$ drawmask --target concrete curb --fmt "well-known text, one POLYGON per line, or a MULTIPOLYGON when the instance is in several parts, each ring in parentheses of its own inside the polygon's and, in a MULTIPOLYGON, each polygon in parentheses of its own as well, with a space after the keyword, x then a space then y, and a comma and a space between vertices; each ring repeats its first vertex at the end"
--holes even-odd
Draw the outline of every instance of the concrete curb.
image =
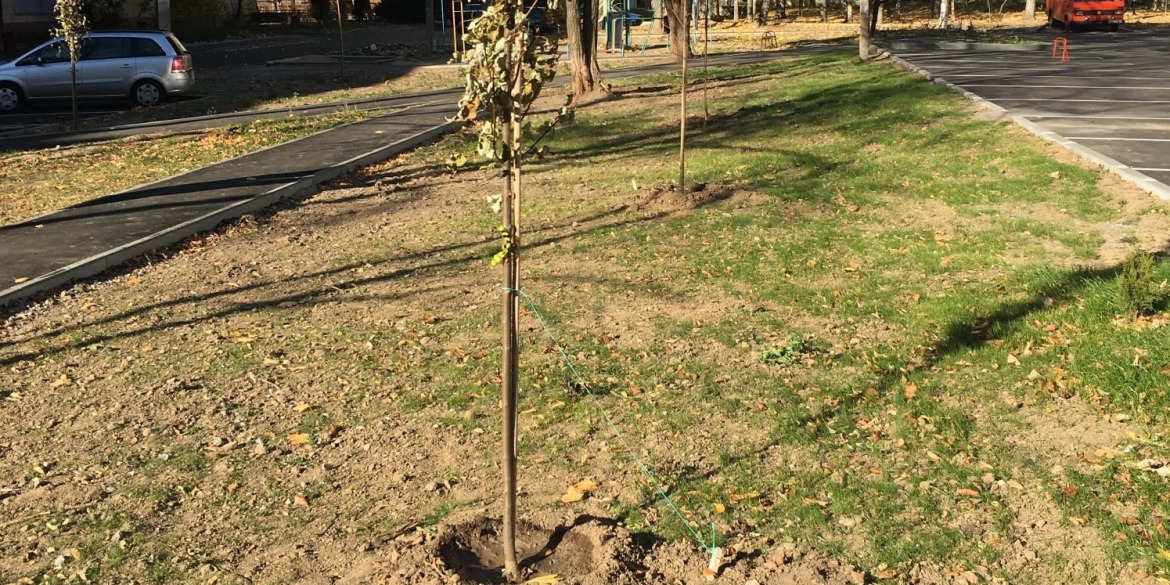
POLYGON ((285 198, 305 196, 316 192, 318 184, 335 178, 358 167, 367 166, 430 141, 462 125, 462 122, 447 122, 385 146, 377 148, 296 181, 284 184, 251 198, 155 233, 120 247, 98 254, 0 291, 0 308, 36 294, 58 288, 72 281, 92 276, 153 250, 174 244, 195 233, 211 230, 224 221, 264 209, 285 198))
POLYGON ((956 93, 962 95, 984 109, 997 115, 1002 119, 1008 119, 1040 138, 1062 146, 1084 160, 1114 173, 1149 193, 1163 200, 1170 201, 1170 187, 1134 169, 1081 144, 1068 139, 1029 120, 1024 117, 1012 114, 1004 108, 945 80, 886 51, 892 62, 956 93))

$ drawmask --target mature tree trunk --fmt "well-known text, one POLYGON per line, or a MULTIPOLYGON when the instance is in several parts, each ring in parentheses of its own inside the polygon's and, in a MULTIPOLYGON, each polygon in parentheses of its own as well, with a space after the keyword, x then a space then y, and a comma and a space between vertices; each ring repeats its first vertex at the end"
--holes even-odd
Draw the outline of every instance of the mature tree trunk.
POLYGON ((860 0, 859 5, 859 57, 864 62, 869 60, 870 54, 869 39, 870 31, 869 7, 870 8, 869 0, 860 0))
POLYGON ((853 14, 853 4, 852 0, 845 0, 844 4, 845 6, 845 14, 844 23, 848 24, 852 22, 853 14))
POLYGON ((676 60, 680 61, 685 57, 693 56, 689 43, 689 23, 683 20, 684 10, 684 3, 691 0, 664 0, 663 4, 666 13, 670 53, 676 60))
POLYGON ((947 27, 949 18, 949 0, 940 0, 939 7, 939 27, 944 30, 947 27))
POLYGON ((881 21, 882 9, 883 0, 862 0, 862 2, 870 2, 870 27, 869 31, 871 35, 876 34, 877 28, 881 21))
POLYGON ((824 23, 828 23, 828 0, 818 0, 820 10, 821 22, 824 23))
POLYGON ((1025 5, 1024 16, 1024 20, 1027 22, 1035 21, 1036 1, 1035 0, 1027 0, 1025 5))
POLYGON ((770 5, 769 7, 769 0, 760 0, 760 13, 758 18, 758 22, 759 26, 766 26, 768 21, 770 5))
POLYGON ((739 17, 739 0, 731 0, 732 14, 732 19, 734 23, 738 23, 739 17))
POLYGON ((608 87, 601 81, 600 70, 597 58, 597 16, 599 0, 566 0, 566 26, 570 53, 572 80, 571 91, 574 103, 586 95, 598 92, 608 92, 608 87))

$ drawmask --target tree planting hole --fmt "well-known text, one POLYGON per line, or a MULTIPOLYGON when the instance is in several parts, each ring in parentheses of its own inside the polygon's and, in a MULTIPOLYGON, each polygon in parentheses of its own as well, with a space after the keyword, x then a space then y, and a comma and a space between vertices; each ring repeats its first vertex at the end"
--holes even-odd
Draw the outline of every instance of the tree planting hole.
MULTIPOLYGON (((546 574, 556 574, 562 577, 579 578, 585 576, 596 568, 595 557, 596 546, 592 538, 571 526, 562 526, 550 530, 522 523, 517 524, 516 544, 517 556, 524 579, 546 574)), ((479 519, 465 525, 454 527, 437 546, 444 565, 461 576, 461 582, 481 584, 501 584, 506 582, 502 575, 503 565, 503 523, 493 519, 479 519)))

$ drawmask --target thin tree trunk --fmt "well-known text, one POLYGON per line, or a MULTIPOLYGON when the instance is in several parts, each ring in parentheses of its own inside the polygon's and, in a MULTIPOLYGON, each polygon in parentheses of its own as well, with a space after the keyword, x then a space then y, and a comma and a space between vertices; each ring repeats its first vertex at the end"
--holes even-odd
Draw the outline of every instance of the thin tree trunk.
POLYGON ((732 5, 732 15, 733 23, 738 23, 739 19, 739 0, 732 0, 731 7, 732 5))
MULTIPOLYGON (((505 183, 502 198, 503 221, 507 236, 508 251, 503 268, 505 293, 502 320, 503 336, 502 379, 502 464, 504 479, 503 538, 504 542, 504 576, 512 582, 520 578, 515 543, 517 477, 517 458, 516 449, 517 437, 519 340, 518 335, 519 298, 520 198, 520 162, 517 157, 520 151, 520 123, 511 101, 507 104, 502 135, 506 156, 504 163, 505 183)), ((514 61, 520 58, 522 38, 517 37, 508 60, 509 71, 514 61)), ((522 81, 518 75, 512 82, 513 97, 519 95, 522 81)))
POLYGON ((859 56, 861 61, 865 62, 869 60, 870 53, 869 40, 870 33, 869 6, 869 0, 860 0, 859 5, 859 56))
POLYGON ((78 129, 78 119, 79 115, 78 108, 78 101, 76 79, 76 61, 72 61, 70 70, 71 76, 72 108, 72 130, 75 131, 78 129))
MULTIPOLYGON (((688 50, 682 53, 682 73, 680 99, 680 137, 679 172, 678 193, 685 193, 685 163, 686 157, 685 144, 687 117, 687 100, 688 50)), ((682 0, 681 7, 682 22, 685 23, 689 22, 687 18, 687 0, 682 0)))
POLYGON ((852 22, 853 14, 853 4, 851 0, 845 0, 845 18, 844 22, 847 24, 852 22))
POLYGON ((949 12, 949 0, 940 0, 939 7, 939 28, 944 29, 948 26, 949 12))
POLYGON ((1031 22, 1035 20, 1036 2, 1035 0, 1026 0, 1025 8, 1024 13, 1024 20, 1027 22, 1031 22))

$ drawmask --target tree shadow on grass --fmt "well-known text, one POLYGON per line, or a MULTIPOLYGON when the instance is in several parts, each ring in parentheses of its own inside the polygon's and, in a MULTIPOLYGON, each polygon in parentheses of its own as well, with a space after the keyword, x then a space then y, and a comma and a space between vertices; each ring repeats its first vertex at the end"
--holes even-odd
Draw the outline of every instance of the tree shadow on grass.
MULTIPOLYGON (((69 349, 131 338, 152 331, 187 326, 255 309, 274 309, 338 301, 337 295, 356 288, 399 280, 431 271, 470 265, 490 257, 489 250, 469 251, 493 245, 496 240, 492 237, 451 244, 380 261, 378 265, 412 262, 446 252, 465 251, 461 256, 393 270, 383 275, 358 278, 347 278, 293 294, 276 294, 259 301, 238 303, 222 309, 201 314, 197 317, 153 322, 121 332, 88 337, 55 348, 21 352, 0 359, 0 365, 8 365, 55 355, 69 349)), ((39 339, 49 339, 85 328, 129 321, 162 309, 171 310, 185 306, 193 306, 227 296, 271 288, 287 287, 291 283, 304 282, 348 274, 368 263, 363 259, 333 268, 287 278, 278 281, 250 284, 198 295, 189 295, 169 300, 146 304, 99 319, 42 333, 27 339, 1 341, 0 349, 39 339)), ((590 216, 567 219, 555 225, 531 229, 524 249, 533 250, 613 229, 654 222, 667 217, 665 212, 634 218, 617 217, 626 208, 620 207, 590 216), (575 223, 585 227, 565 233, 556 233, 570 227, 575 223)), ((387 301, 407 298, 421 294, 451 289, 454 285, 424 288, 416 287, 398 294, 361 294, 346 296, 343 300, 349 303, 373 300, 387 301)))
MULTIPOLYGON (((1036 315, 1062 304, 1073 304, 1087 296, 1088 288, 1115 281, 1121 276, 1120 266, 1103 268, 1084 268, 1069 271, 1054 279, 1024 300, 1003 302, 968 318, 954 320, 946 326, 940 338, 922 363, 906 361, 886 368, 874 378, 859 381, 853 391, 828 408, 815 413, 808 413, 788 422, 787 429, 772 432, 766 440, 757 445, 747 447, 739 454, 722 458, 721 463, 702 470, 693 465, 685 465, 674 471, 661 465, 655 466, 657 475, 676 486, 678 492, 684 486, 702 483, 742 463, 751 461, 757 454, 790 442, 779 438, 793 430, 804 430, 812 434, 806 436, 809 441, 816 442, 833 440, 829 424, 841 417, 854 418, 862 414, 856 411, 862 402, 870 399, 887 400, 900 394, 905 377, 916 371, 945 366, 969 352, 985 347, 990 340, 1007 337, 1015 330, 1034 320, 1036 315), (866 392, 871 388, 877 392, 866 392)), ((637 505, 641 508, 652 505, 662 498, 656 493, 652 493, 637 505)), ((1169 247, 1158 251, 1163 255, 1170 251, 1169 247)))

